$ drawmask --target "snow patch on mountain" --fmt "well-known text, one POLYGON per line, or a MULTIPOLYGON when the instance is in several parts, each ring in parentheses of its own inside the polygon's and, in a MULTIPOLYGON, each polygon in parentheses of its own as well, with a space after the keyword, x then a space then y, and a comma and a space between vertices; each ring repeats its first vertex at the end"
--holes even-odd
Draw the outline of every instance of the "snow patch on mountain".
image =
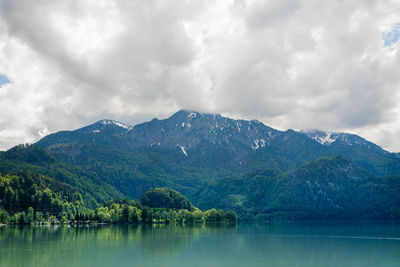
POLYGON ((158 143, 154 143, 150 144, 151 147, 156 146, 154 145, 160 146, 161 144, 159 141, 158 143))
POLYGON ((266 142, 264 139, 255 139, 252 144, 251 147, 254 150, 256 150, 260 148, 265 148, 266 142))
POLYGON ((110 120, 103 120, 99 122, 104 125, 112 125, 123 128, 129 130, 133 127, 130 126, 116 121, 110 120))
POLYGON ((237 129, 239 133, 241 132, 241 128, 239 127, 241 127, 241 123, 240 123, 237 121, 236 123, 237 129))
POLYGON ((192 112, 188 114, 188 119, 191 119, 196 118, 197 114, 198 113, 192 112))
POLYGON ((323 145, 329 145, 335 142, 340 136, 340 134, 332 132, 325 132, 317 130, 312 130, 308 131, 301 131, 305 134, 310 138, 323 145))
POLYGON ((186 151, 184 146, 181 146, 177 144, 178 148, 179 146, 181 150, 185 156, 189 156, 188 155, 186 151))
POLYGON ((337 140, 334 138, 332 138, 332 134, 331 132, 327 132, 325 136, 316 136, 311 139, 313 139, 320 143, 321 144, 325 145, 327 144, 331 144, 337 140))

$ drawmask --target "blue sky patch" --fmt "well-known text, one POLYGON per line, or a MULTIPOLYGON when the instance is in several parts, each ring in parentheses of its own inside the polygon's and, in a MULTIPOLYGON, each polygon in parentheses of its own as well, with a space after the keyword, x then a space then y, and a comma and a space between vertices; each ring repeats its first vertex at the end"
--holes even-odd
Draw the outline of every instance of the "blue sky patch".
POLYGON ((0 87, 1 87, 5 84, 10 83, 10 81, 6 75, 2 74, 0 74, 0 87))
POLYGON ((400 40, 400 22, 393 25, 392 31, 388 32, 384 32, 382 35, 382 37, 384 41, 384 46, 386 47, 396 43, 396 42, 400 40))

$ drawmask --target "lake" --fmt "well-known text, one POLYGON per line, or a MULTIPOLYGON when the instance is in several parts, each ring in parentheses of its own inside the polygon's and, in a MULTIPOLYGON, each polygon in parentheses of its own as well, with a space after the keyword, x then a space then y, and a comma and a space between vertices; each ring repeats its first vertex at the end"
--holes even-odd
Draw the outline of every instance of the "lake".
POLYGON ((0 226, 0 266, 58 266, 188 266, 354 266, 400 266, 400 224, 391 222, 275 222, 273 223, 241 223, 234 225, 179 226, 167 225, 139 226, 127 225, 71 226, 50 226, 46 227, 24 226, 0 226))

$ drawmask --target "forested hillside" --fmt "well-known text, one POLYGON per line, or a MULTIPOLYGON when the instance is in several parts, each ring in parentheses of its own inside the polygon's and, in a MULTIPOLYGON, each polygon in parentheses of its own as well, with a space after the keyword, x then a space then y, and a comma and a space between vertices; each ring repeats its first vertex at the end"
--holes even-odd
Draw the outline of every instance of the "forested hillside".
POLYGON ((238 177, 231 177, 209 181, 204 181, 191 197, 200 201, 196 203, 199 207, 206 207, 215 203, 217 208, 236 210, 240 217, 254 219, 338 219, 388 219, 400 217, 400 176, 391 176, 382 178, 370 175, 364 170, 356 166, 348 159, 342 156, 330 156, 307 163, 292 171, 282 173, 268 170, 252 172, 238 177))
MULTIPOLYGON (((357 135, 344 133, 328 133, 319 131, 299 132, 291 130, 281 131, 269 127, 258 121, 235 120, 218 115, 187 111, 180 111, 165 120, 156 120, 133 126, 110 120, 104 120, 74 131, 64 131, 49 135, 34 145, 21 145, 0 153, 0 172, 6 180, 24 173, 46 181, 56 181, 63 184, 69 198, 54 195, 66 202, 73 203, 70 196, 80 194, 85 207, 95 210, 112 200, 139 199, 148 189, 166 187, 182 192, 194 206, 205 210, 215 208, 236 211, 242 219, 349 219, 372 218, 376 219, 399 218, 400 160, 398 154, 388 152, 357 135)), ((162 196, 174 193, 155 190, 150 193, 160 196, 152 199, 163 202, 162 196)), ((191 211, 192 207, 184 204, 183 209, 191 211)), ((5 186, 14 190, 15 184, 5 186)), ((147 206, 153 206, 143 198, 147 206)), ((177 203, 169 203, 171 209, 177 203)))
POLYGON ((31 145, 19 145, 5 152, 0 153, 0 174, 13 174, 20 171, 27 171, 44 176, 50 177, 56 180, 71 186, 84 197, 85 205, 91 208, 94 208, 107 201, 114 199, 119 199, 123 197, 123 194, 122 194, 95 175, 84 171, 82 168, 75 166, 56 160, 48 151, 44 150, 37 146, 31 145))
POLYGON ((173 187, 186 194, 204 180, 243 175, 256 170, 269 169, 284 172, 293 170, 305 163, 325 156, 342 155, 347 157, 372 175, 381 176, 400 174, 400 159, 397 154, 390 153, 357 135, 344 133, 328 133, 317 131, 312 132, 280 131, 267 126, 258 121, 235 120, 215 114, 208 114, 182 110, 164 120, 154 119, 148 122, 134 126, 130 126, 116 121, 104 120, 74 131, 64 131, 49 135, 39 141, 37 145, 47 150, 58 160, 80 167, 86 171, 94 174, 102 180, 130 198, 137 198, 149 188, 157 186, 173 187))

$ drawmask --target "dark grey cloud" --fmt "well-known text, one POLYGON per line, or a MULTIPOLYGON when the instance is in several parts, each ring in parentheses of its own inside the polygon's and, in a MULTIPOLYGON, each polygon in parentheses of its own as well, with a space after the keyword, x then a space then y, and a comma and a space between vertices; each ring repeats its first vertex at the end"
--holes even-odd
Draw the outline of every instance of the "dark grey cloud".
POLYGON ((391 150, 400 150, 400 144, 393 136, 400 132, 399 81, 399 44, 396 31, 400 18, 396 12, 400 7, 395 1, 286 1, 247 0, 225 1, 156 1, 56 1, 42 0, 37 1, 7 0, 0 2, 0 72, 13 81, 0 87, 0 112, 5 115, 0 118, 0 149, 22 142, 31 142, 48 133, 63 129, 73 129, 102 118, 116 119, 133 124, 156 116, 164 117, 181 108, 222 113, 229 116, 257 119, 278 128, 345 130, 359 133, 391 150))

